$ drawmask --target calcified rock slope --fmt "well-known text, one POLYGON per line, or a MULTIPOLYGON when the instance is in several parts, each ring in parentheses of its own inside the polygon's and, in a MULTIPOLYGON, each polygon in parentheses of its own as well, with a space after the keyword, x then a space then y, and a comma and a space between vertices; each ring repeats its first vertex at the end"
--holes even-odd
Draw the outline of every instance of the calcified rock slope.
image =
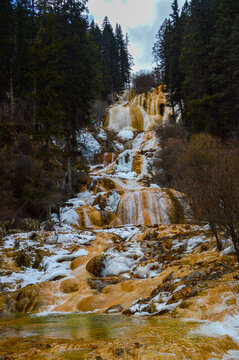
POLYGON ((189 221, 190 212, 184 195, 172 189, 161 188, 152 182, 158 170, 154 168, 154 159, 160 157, 160 139, 156 137, 155 126, 162 126, 168 122, 170 111, 165 104, 164 95, 159 87, 150 93, 136 96, 126 92, 119 97, 119 101, 109 109, 106 121, 106 127, 93 134, 86 130, 79 133, 79 147, 91 164, 98 158, 98 163, 91 166, 91 181, 87 188, 75 198, 68 201, 60 212, 60 221, 54 214, 55 230, 50 232, 44 231, 14 234, 4 239, 0 249, 2 272, 0 277, 1 285, 0 309, 2 313, 29 312, 80 312, 119 313, 139 316, 168 314, 172 316, 212 321, 205 329, 205 333, 231 336, 230 341, 218 342, 211 347, 192 359, 206 359, 213 358, 212 353, 217 353, 216 359, 222 359, 224 354, 230 349, 237 349, 236 341, 237 337, 233 319, 237 319, 237 266, 229 239, 224 239, 224 250, 221 254, 216 251, 216 244, 207 226, 192 225, 189 221), (22 250, 30 254, 29 267, 22 269, 18 268, 13 254, 22 250), (37 264, 37 258, 43 259, 37 264))

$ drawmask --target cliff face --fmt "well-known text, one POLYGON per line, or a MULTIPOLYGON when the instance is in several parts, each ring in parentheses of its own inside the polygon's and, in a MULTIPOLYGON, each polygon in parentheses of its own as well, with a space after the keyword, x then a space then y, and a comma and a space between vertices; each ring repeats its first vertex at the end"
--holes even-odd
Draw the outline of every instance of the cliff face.
MULTIPOLYGON (((155 125, 160 126, 169 120, 168 115, 170 111, 165 104, 164 94, 160 87, 149 93, 135 96, 126 92, 120 97, 118 102, 109 109, 106 128, 101 128, 98 132, 80 131, 78 143, 90 163, 95 159, 90 171, 91 182, 85 190, 67 202, 60 212, 60 219, 54 214, 55 231, 43 231, 15 234, 5 238, 0 248, 2 263, 0 308, 2 312, 42 312, 40 311, 119 313, 141 315, 156 315, 168 313, 175 316, 215 321, 221 321, 235 314, 237 307, 237 284, 234 278, 238 273, 235 255, 231 252, 229 240, 225 239, 224 243, 225 251, 219 254, 216 250, 216 244, 207 226, 190 224, 190 209, 184 195, 172 189, 161 188, 153 182, 156 170, 154 159, 160 157, 160 141, 155 130, 155 125), (29 261, 21 264, 16 259, 16 253, 24 253, 29 255, 29 261)), ((205 354, 197 359, 208 359, 205 354)))

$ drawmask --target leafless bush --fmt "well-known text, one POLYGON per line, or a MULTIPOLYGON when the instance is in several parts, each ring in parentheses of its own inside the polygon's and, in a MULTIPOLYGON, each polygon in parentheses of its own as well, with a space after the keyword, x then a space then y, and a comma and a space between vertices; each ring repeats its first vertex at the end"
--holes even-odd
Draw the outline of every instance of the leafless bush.
POLYGON ((224 144, 219 139, 207 134, 200 134, 192 137, 191 141, 179 157, 174 169, 179 188, 187 194, 192 201, 192 205, 195 215, 198 219, 205 220, 209 223, 213 233, 216 237, 217 241, 218 250, 223 249, 218 234, 219 230, 225 229, 232 239, 239 261, 239 166, 239 157, 237 148, 233 149, 224 144))
POLYGON ((44 222, 42 226, 42 229, 46 231, 54 231, 55 227, 55 225, 53 221, 49 220, 48 220, 44 222))
POLYGON ((32 266, 35 270, 36 269, 41 270, 41 264, 44 256, 42 252, 41 251, 37 251, 35 257, 35 259, 32 266))
POLYGON ((175 164, 178 158, 185 148, 186 144, 185 136, 183 130, 175 125, 173 126, 159 127, 157 130, 157 134, 160 139, 160 143, 162 150, 158 152, 155 157, 154 163, 154 167, 157 171, 156 182, 160 185, 169 187, 174 185, 174 170, 175 164))
POLYGON ((98 99, 94 102, 92 109, 93 123, 98 126, 100 126, 102 119, 106 116, 106 112, 109 104, 105 101, 98 99))
POLYGON ((157 85, 155 79, 154 73, 152 72, 141 71, 141 72, 136 73, 132 78, 132 83, 134 91, 138 94, 139 93, 144 93, 149 91, 157 85))
POLYGON ((2 240, 7 234, 6 223, 4 222, 0 222, 0 244, 2 240))
POLYGON ((23 218, 25 219, 21 219, 19 226, 20 229, 24 231, 35 231, 39 230, 40 226, 40 224, 39 220, 30 218, 23 218))
POLYGON ((21 251, 20 251, 16 254, 16 258, 15 259, 18 266, 22 268, 25 267, 29 267, 31 266, 31 262, 32 258, 30 254, 23 250, 21 251))

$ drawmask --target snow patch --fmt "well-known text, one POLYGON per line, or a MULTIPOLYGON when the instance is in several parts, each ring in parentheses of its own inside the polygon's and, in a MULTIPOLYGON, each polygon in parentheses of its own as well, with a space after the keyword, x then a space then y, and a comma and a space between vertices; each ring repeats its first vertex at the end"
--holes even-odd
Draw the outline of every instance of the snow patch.
POLYGON ((71 208, 67 207, 61 209, 60 218, 61 216, 61 221, 63 224, 72 225, 79 225, 79 217, 75 210, 71 208))
POLYGON ((131 172, 132 170, 134 154, 132 150, 125 150, 124 152, 119 155, 117 162, 118 164, 114 166, 115 171, 120 173, 121 172, 131 172))
POLYGON ((83 155, 87 160, 91 160, 95 154, 100 153, 101 151, 101 147, 99 143, 89 131, 85 129, 85 130, 80 131, 77 137, 77 141, 79 149, 83 155))
POLYGON ((100 127, 100 131, 97 135, 97 137, 103 140, 107 140, 107 135, 105 131, 101 128, 100 127))
POLYGON ((161 189, 159 188, 161 187, 156 184, 150 184, 150 188, 155 189, 161 189))
MULTIPOLYGON (((104 229, 104 232, 110 233, 114 234, 118 236, 123 240, 128 241, 136 234, 140 232, 140 231, 141 230, 136 227, 120 227, 118 228, 104 229)), ((102 232, 101 230, 98 231, 102 232)))
POLYGON ((136 277, 144 279, 145 278, 153 278, 157 276, 161 271, 162 267, 163 266, 156 262, 154 263, 150 263, 144 266, 138 266, 136 270, 133 273, 136 277))
POLYGON ((118 137, 122 140, 124 141, 131 140, 134 138, 134 132, 130 130, 124 129, 123 129, 118 133, 118 137))
POLYGON ((230 255, 235 254, 235 250, 234 245, 232 245, 228 247, 222 251, 222 255, 230 255))
POLYGON ((109 211, 115 214, 117 210, 118 204, 120 200, 120 196, 118 192, 116 191, 111 191, 110 195, 107 199, 105 210, 108 211, 109 211))

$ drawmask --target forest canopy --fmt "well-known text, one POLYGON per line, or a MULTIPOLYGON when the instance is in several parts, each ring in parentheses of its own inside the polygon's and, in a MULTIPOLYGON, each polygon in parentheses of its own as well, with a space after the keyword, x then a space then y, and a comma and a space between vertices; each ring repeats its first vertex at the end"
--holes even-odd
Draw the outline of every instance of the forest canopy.
MULTIPOLYGON (((128 86, 132 64, 132 59, 128 50, 128 37, 124 34, 119 24, 113 29, 106 16, 101 28, 87 17, 87 1, 69 0, 0 0, 0 72, 1 76, 0 89, 0 170, 2 175, 0 181, 0 197, 5 200, 0 207, 0 220, 15 219, 19 212, 28 216, 50 218, 51 209, 56 207, 66 198, 74 193, 72 181, 72 171, 79 155, 77 145, 77 130, 89 125, 103 114, 109 103, 109 95, 128 86)), ((84 170, 87 165, 80 162, 84 170)))
POLYGON ((156 65, 160 72, 167 91, 170 103, 177 112, 178 108, 183 115, 184 123, 189 130, 193 132, 205 131, 223 137, 227 136, 238 127, 239 123, 239 6, 238 0, 196 0, 186 1, 180 12, 178 1, 174 0, 172 4, 172 11, 169 17, 164 21, 156 35, 156 40, 153 48, 153 52, 156 65))

